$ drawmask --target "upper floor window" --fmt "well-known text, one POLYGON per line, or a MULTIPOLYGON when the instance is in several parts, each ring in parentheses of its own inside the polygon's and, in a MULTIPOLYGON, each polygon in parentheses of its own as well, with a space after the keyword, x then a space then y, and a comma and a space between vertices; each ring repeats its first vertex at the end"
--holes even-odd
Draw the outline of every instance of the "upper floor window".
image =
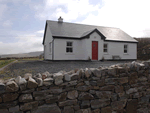
POLYGON ((128 45, 124 45, 124 53, 128 53, 128 45))
POLYGON ((108 52, 108 44, 104 44, 103 51, 104 52, 108 52))
POLYGON ((72 53, 73 51, 73 42, 67 42, 66 45, 66 52, 68 53, 72 53))

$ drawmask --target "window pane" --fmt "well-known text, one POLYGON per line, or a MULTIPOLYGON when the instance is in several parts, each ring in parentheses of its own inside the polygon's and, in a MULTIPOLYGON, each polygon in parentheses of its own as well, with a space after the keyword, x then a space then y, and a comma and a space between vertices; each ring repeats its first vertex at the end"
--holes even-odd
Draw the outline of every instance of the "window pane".
POLYGON ((127 53, 127 50, 124 50, 124 53, 127 53))
POLYGON ((107 49, 104 49, 104 52, 107 52, 107 49))
POLYGON ((124 48, 127 48, 127 45, 124 45, 124 48))
POLYGON ((104 44, 104 48, 107 48, 107 44, 104 44))
POLYGON ((69 52, 69 48, 66 48, 66 52, 69 52))
POLYGON ((72 46, 72 42, 67 42, 67 46, 72 46))
POLYGON ((73 52, 73 50, 74 49, 70 48, 70 52, 73 52))

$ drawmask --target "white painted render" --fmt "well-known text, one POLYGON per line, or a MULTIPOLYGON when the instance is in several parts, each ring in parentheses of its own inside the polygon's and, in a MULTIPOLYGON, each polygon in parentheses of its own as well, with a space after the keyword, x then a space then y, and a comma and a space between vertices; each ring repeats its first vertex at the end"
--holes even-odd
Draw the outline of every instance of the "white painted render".
MULTIPOLYGON (((88 60, 88 58, 89 56, 92 60, 92 41, 98 41, 98 60, 101 60, 103 56, 104 58, 105 59, 112 59, 112 55, 117 55, 121 57, 121 59, 137 59, 137 43, 133 43, 115 42, 110 42, 106 41, 106 42, 101 39, 100 35, 96 32, 95 32, 90 35, 90 38, 86 38, 81 40, 69 39, 59 39, 55 38, 54 41, 54 58, 53 60, 88 60), (73 53, 66 53, 66 42, 69 41, 73 42, 73 53), (103 52, 103 47, 104 43, 107 43, 108 45, 108 52, 106 53, 103 52), (127 44, 128 46, 128 53, 126 54, 124 54, 124 44, 127 44)), ((52 54, 49 50, 49 42, 53 41, 52 40, 52 36, 49 30, 47 33, 45 41, 46 48, 45 46, 44 53, 45 57, 44 58, 48 60, 52 60, 52 54)))
POLYGON ((114 55, 118 55, 122 58, 120 59, 137 59, 137 43, 130 43, 116 42, 103 42, 107 44, 108 44, 108 52, 107 53, 103 53, 104 58, 107 59, 112 59, 113 54, 114 55), (125 53, 124 52, 124 45, 127 44, 128 45, 128 49, 126 50, 129 52, 125 53))
MULTIPOLYGON (((50 54, 50 42, 52 42, 53 38, 49 27, 47 24, 45 39, 44 46, 44 59, 48 60, 52 60, 52 49, 51 52, 50 54)), ((52 48, 52 44, 51 43, 51 48, 52 48)))

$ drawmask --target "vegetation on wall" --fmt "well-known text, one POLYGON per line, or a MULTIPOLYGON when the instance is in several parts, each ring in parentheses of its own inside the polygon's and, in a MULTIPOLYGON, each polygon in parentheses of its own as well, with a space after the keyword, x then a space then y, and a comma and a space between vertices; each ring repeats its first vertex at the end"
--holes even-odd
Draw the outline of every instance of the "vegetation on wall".
POLYGON ((133 38, 136 39, 138 41, 137 50, 137 59, 140 60, 149 60, 150 58, 150 38, 133 38))

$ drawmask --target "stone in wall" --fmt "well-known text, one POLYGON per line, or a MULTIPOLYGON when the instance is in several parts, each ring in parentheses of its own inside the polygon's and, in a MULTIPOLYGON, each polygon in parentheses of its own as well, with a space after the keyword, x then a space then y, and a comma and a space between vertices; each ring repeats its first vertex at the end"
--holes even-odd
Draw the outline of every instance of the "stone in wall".
POLYGON ((91 100, 91 108, 94 109, 101 108, 109 105, 110 103, 110 99, 94 99, 96 100, 91 100))
POLYGON ((19 95, 18 93, 6 93, 8 94, 3 94, 3 102, 7 102, 12 101, 17 99, 19 95))
POLYGON ((61 111, 59 107, 54 103, 55 104, 45 105, 39 106, 38 109, 37 109, 31 113, 61 113, 61 111))
POLYGON ((6 91, 9 92, 15 92, 19 90, 19 88, 16 82, 12 81, 10 81, 6 83, 6 91))
POLYGON ((29 76, 27 86, 27 88, 32 89, 32 88, 36 88, 38 85, 38 84, 33 78, 29 76))
POLYGON ((69 91, 67 97, 70 99, 76 99, 78 97, 78 93, 77 90, 72 90, 74 91, 69 91))

